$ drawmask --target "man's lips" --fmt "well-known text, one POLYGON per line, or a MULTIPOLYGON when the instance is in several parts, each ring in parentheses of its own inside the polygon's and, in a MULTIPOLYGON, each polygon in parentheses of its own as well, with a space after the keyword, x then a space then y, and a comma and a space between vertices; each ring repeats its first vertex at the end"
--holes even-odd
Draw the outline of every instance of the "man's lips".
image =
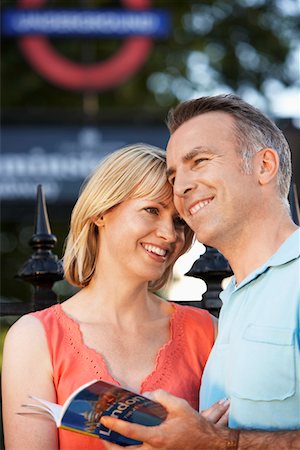
POLYGON ((206 207, 213 199, 213 197, 209 197, 196 202, 191 205, 188 209, 188 211, 191 216, 195 215, 198 211, 206 207))

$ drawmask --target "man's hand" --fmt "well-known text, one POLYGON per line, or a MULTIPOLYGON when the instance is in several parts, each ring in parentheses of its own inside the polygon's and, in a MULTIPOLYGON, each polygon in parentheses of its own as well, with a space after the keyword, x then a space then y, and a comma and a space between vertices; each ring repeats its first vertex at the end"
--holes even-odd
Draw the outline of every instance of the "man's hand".
MULTIPOLYGON (((127 437, 142 441, 142 445, 134 446, 130 446, 130 450, 140 449, 143 450, 196 450, 205 449, 205 450, 225 448, 224 443, 227 437, 228 432, 226 429, 218 428, 211 423, 189 406, 187 402, 172 395, 162 390, 151 393, 151 399, 160 403, 167 409, 168 413, 167 419, 159 426, 150 427, 134 424, 106 416, 101 419, 101 423, 107 427, 127 437)), ((225 402, 211 408, 206 413, 208 419, 218 422, 228 408, 228 403, 225 402)), ((122 448, 117 445, 102 441, 108 450, 119 450, 122 448)))
MULTIPOLYGON (((168 410, 168 415, 165 421, 158 426, 148 427, 134 424, 109 417, 108 416, 101 418, 101 423, 107 427, 123 435, 143 442, 143 445, 130 446, 130 450, 218 450, 229 448, 226 444, 229 444, 231 431, 227 428, 214 425, 220 423, 217 419, 215 408, 218 409, 218 406, 214 405, 204 413, 199 414, 189 406, 186 401, 173 396, 162 390, 151 392, 151 399, 160 403, 168 410), (210 419, 214 419, 214 423, 210 422, 202 416, 206 414, 210 419)), ((300 430, 280 431, 270 432, 266 431, 244 430, 240 432, 239 447, 240 450, 300 450, 300 430)), ((124 448, 102 440, 107 450, 120 450, 124 448)))

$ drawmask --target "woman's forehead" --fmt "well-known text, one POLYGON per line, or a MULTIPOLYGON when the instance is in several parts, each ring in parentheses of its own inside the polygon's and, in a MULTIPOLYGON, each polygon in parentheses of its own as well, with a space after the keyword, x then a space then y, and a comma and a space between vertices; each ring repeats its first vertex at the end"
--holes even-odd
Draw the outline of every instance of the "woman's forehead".
POLYGON ((169 183, 165 183, 167 184, 159 190, 158 191, 149 193, 149 198, 156 200, 161 203, 168 204, 173 203, 173 191, 171 186, 169 183))

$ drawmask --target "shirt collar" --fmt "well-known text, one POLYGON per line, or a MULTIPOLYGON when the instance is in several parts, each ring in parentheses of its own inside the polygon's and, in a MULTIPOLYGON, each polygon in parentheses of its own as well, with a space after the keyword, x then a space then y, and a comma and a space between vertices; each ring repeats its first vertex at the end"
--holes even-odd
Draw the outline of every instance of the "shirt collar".
POLYGON ((231 279, 229 284, 223 292, 221 292, 220 297, 222 301, 226 300, 233 292, 240 289, 252 281, 267 270, 268 268, 281 265, 291 261, 294 259, 299 258, 300 254, 300 228, 293 232, 272 256, 261 266, 253 272, 246 277, 237 287, 236 282, 234 275, 231 279))

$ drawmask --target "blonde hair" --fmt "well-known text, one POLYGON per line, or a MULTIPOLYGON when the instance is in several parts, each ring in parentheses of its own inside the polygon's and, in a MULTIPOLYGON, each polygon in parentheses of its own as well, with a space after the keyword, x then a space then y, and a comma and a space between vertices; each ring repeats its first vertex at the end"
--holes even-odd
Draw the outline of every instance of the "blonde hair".
MULTIPOLYGON (((64 270, 67 281, 71 284, 81 288, 87 286, 91 280, 95 271, 97 253, 99 244, 98 229, 94 222, 96 218, 104 214, 113 207, 128 199, 146 197, 150 200, 157 200, 164 201, 172 199, 172 189, 166 179, 166 156, 164 151, 156 147, 141 143, 127 146, 118 150, 104 158, 84 183, 77 201, 73 209, 69 234, 67 238, 64 256, 64 270)), ((160 289, 170 280, 175 260, 166 270, 160 280, 149 281, 149 289, 153 291, 160 289)), ((179 256, 187 251, 191 246, 194 234, 186 224, 184 231, 185 237, 185 244, 179 256)))

